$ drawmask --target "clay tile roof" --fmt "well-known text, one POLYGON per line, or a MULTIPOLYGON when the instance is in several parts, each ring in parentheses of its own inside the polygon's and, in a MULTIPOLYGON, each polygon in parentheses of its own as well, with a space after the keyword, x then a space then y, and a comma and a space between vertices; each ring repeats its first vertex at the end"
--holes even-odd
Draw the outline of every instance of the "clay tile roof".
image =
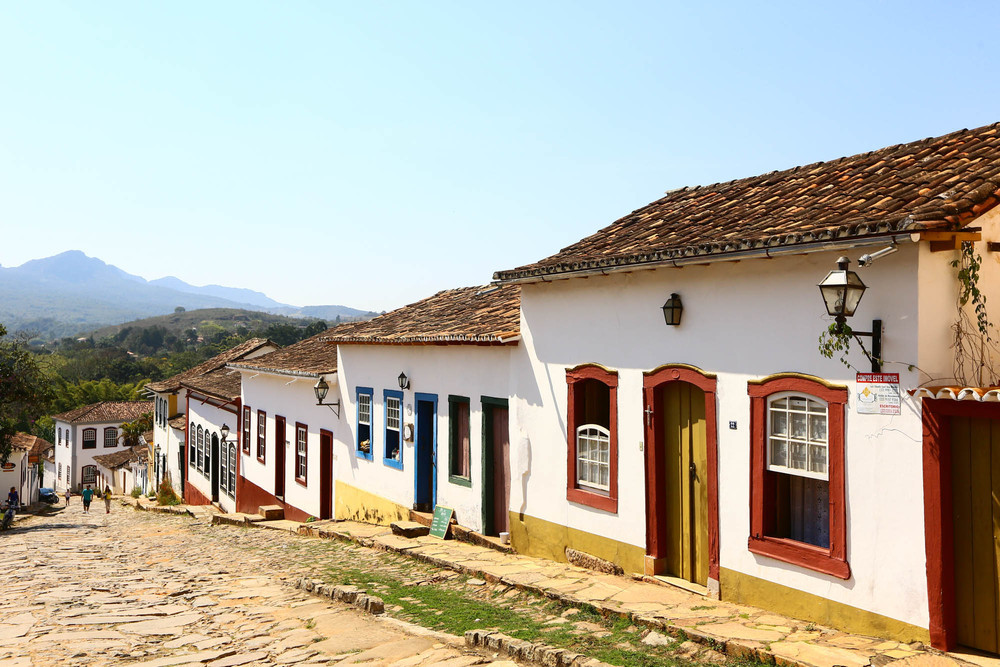
POLYGON ((461 288, 443 291, 425 299, 366 321, 343 324, 323 334, 322 338, 329 342, 383 344, 469 344, 492 345, 516 343, 520 332, 520 288, 515 285, 461 288))
POLYGON ((176 391, 183 382, 224 367, 228 363, 242 358, 255 352, 268 345, 278 347, 268 339, 252 338, 198 365, 164 380, 147 384, 146 388, 153 391, 160 392, 176 391))
POLYGON ((94 461, 103 467, 109 470, 119 468, 133 461, 144 461, 148 459, 148 447, 141 445, 137 445, 132 447, 117 451, 109 454, 94 456, 94 461))
POLYGON ((597 232, 536 263, 495 273, 494 280, 540 280, 541 276, 596 270, 622 270, 714 255, 763 253, 777 247, 806 245, 938 228, 956 229, 1000 202, 1000 123, 865 153, 739 180, 671 191, 664 197, 629 214, 597 232))
POLYGON ((169 418, 168 423, 170 427, 176 429, 185 430, 187 422, 185 414, 181 413, 169 418))
POLYGON ((239 398, 241 391, 241 377, 238 371, 226 368, 222 368, 182 381, 181 386, 201 394, 227 400, 239 398))
POLYGON ((53 444, 42 438, 23 432, 19 432, 14 434, 11 440, 14 449, 27 450, 29 457, 41 455, 47 448, 53 447, 53 444))
POLYGON ((253 359, 231 363, 229 367, 290 375, 317 376, 335 372, 337 368, 337 358, 336 347, 326 343, 324 339, 332 333, 334 328, 288 346, 253 359))
POLYGON ((152 401, 102 401, 52 416, 53 419, 75 424, 113 422, 122 422, 133 421, 146 413, 154 411, 154 405, 152 401))

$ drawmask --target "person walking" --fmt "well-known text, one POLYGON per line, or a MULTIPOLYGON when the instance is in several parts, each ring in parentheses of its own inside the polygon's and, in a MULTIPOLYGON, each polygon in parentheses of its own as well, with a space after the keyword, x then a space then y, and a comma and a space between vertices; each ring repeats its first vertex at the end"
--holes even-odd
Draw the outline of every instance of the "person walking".
POLYGON ((89 514, 89 510, 90 506, 94 493, 94 492, 88 484, 85 489, 81 493, 82 498, 83 502, 84 513, 89 514))
POLYGON ((12 486, 9 491, 7 501, 8 507, 12 508, 15 513, 19 510, 20 502, 19 495, 16 489, 16 487, 12 486))
POLYGON ((103 497, 106 510, 106 514, 110 513, 112 491, 109 485, 106 485, 104 492, 104 497, 103 497))
POLYGON ((68 485, 65 491, 65 502, 67 507, 68 507, 70 500, 72 494, 70 488, 69 489, 68 485))

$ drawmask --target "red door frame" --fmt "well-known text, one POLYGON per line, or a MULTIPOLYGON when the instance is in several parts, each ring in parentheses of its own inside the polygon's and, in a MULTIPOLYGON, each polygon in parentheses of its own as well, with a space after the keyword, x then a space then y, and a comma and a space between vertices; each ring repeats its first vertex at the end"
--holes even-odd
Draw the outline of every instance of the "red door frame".
POLYGON ((285 444, 286 436, 286 422, 285 418, 279 415, 275 415, 275 433, 274 437, 275 445, 275 473, 274 494, 276 498, 284 500, 285 490, 285 464, 286 448, 285 444))
POLYGON ((950 422, 952 417, 1000 419, 1000 404, 925 398, 922 402, 925 545, 927 568, 927 582, 929 613, 929 633, 933 647, 942 650, 953 650, 957 643, 954 573, 952 484, 950 422))
POLYGON ((320 519, 328 519, 333 518, 333 433, 325 429, 320 431, 320 519))
MULTIPOLYGON (((653 408, 656 389, 671 382, 686 382, 699 388, 705 394, 706 447, 708 483, 709 579, 719 580, 719 536, 718 471, 716 394, 717 380, 715 375, 707 373, 696 367, 682 364, 668 364, 644 373, 643 382, 643 398, 646 411, 653 408)), ((658 478, 657 472, 664 468, 662 447, 658 446, 662 438, 656 431, 656 420, 651 419, 652 413, 643 413, 650 416, 645 419, 646 542, 646 574, 656 574, 656 560, 666 557, 666 547, 661 519, 666 511, 666 499, 665 486, 658 478)))

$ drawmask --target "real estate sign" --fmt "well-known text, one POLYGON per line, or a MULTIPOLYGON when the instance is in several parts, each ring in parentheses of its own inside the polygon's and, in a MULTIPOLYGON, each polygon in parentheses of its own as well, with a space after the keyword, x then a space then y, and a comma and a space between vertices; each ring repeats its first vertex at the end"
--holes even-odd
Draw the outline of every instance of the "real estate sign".
POLYGON ((856 408, 857 414, 899 415, 901 411, 899 388, 899 373, 857 373, 856 379, 857 385, 856 408))

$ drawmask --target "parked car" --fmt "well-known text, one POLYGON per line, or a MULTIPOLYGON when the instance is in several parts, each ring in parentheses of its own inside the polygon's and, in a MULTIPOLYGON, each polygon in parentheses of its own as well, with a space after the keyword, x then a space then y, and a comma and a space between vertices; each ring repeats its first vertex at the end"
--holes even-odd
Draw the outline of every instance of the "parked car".
POLYGON ((39 500, 44 503, 49 504, 56 504, 58 501, 58 497, 54 489, 50 488, 39 488, 39 500))

